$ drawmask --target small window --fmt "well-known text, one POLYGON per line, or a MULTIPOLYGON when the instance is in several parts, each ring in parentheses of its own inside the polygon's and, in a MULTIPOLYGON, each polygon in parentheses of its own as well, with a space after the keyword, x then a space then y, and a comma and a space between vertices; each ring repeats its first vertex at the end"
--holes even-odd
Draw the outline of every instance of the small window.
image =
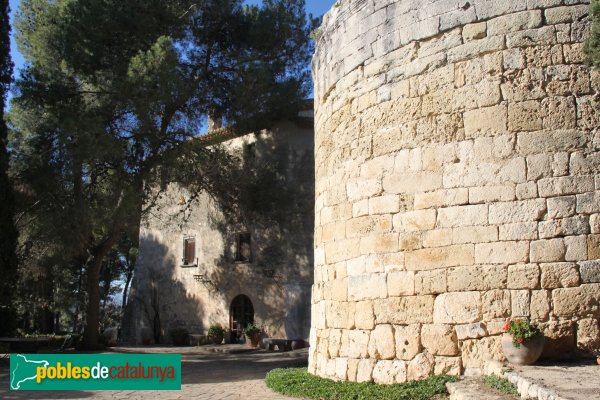
POLYGON ((183 258, 182 260, 184 265, 188 266, 197 264, 196 259, 196 242, 194 237, 184 238, 183 249, 183 258))
POLYGON ((251 262, 252 257, 251 244, 251 238, 250 233, 237 233, 236 236, 236 261, 241 262, 251 262))

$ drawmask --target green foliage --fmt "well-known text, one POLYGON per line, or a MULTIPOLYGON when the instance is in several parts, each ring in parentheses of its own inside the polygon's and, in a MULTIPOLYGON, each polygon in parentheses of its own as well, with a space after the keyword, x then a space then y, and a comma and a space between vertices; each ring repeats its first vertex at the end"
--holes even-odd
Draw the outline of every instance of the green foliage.
POLYGON ((591 0, 590 7, 590 15, 592 22, 592 27, 590 36, 587 41, 585 47, 585 52, 589 59, 591 64, 597 69, 600 69, 600 0, 591 0))
POLYGON ((219 325, 215 324, 210 326, 208 332, 207 336, 210 336, 208 337, 223 335, 224 333, 224 329, 219 325))
POLYGON ((494 375, 483 376, 483 383, 488 386, 505 394, 517 397, 519 394, 516 387, 505 378, 494 375))
POLYGON ((521 318, 514 319, 508 318, 506 324, 503 328, 503 330, 511 335, 513 344, 517 348, 519 348, 521 343, 523 343, 532 338, 541 334, 539 327, 535 323, 530 323, 527 319, 521 318))
POLYGON ((251 337, 256 334, 260 333, 261 329, 257 326, 253 324, 249 324, 244 328, 243 329, 243 334, 247 337, 251 337))
POLYGON ((379 385, 370 383, 338 382, 314 376, 308 373, 305 368, 295 368, 291 369, 276 369, 269 372, 266 377, 266 385, 276 392, 291 396, 324 400, 349 400, 372 399, 425 400, 431 399, 438 394, 447 394, 445 383, 456 381, 458 378, 447 376, 432 376, 424 380, 392 385, 379 385))

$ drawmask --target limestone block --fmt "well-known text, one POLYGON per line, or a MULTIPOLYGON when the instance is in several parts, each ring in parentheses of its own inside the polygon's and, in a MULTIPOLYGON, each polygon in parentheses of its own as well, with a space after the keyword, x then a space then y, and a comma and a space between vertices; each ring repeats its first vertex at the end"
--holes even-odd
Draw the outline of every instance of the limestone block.
POLYGON ((570 159, 570 170, 572 175, 591 175, 597 173, 600 167, 600 152, 595 152, 590 154, 586 154, 580 151, 572 153, 570 159))
POLYGON ((575 263, 551 263, 547 264, 540 264, 541 274, 541 287, 547 289, 551 289, 563 287, 569 287, 578 286, 580 281, 577 266, 575 263))
POLYGON ((591 192, 577 195, 577 205, 576 207, 577 213, 589 214, 596 213, 600 212, 600 191, 593 191, 591 192))
POLYGON ((325 243, 325 257, 326 263, 330 264, 351 259, 360 256, 360 239, 356 238, 354 239, 347 239, 339 240, 332 242, 325 243))
POLYGON ((415 250, 419 249, 423 247, 422 242, 421 235, 418 233, 408 233, 399 235, 399 249, 402 251, 408 251, 415 250))
POLYGON ((486 26, 486 22, 480 22, 476 23, 468 24, 463 27, 462 34, 464 41, 466 42, 478 39, 482 39, 486 37, 486 32, 487 28, 486 26))
POLYGON ((433 371, 434 367, 434 358, 431 354, 426 351, 418 354, 409 362, 407 370, 407 380, 419 380, 427 378, 433 371))
POLYGON ((435 227, 436 219, 436 211, 432 209, 428 209, 426 210, 419 210, 400 213, 393 216, 393 223, 394 229, 399 232, 415 232, 432 229, 435 227))
POLYGON ((406 296, 410 296, 415 294, 415 272, 411 271, 400 271, 396 272, 392 272, 388 273, 387 280, 387 292, 388 296, 392 297, 406 296))
POLYGON ((576 342, 575 325, 573 321, 554 320, 539 325, 545 337, 545 343, 542 357, 552 357, 554 358, 563 357, 575 350, 576 342))
POLYGON ((556 129, 575 128, 577 124, 577 118, 576 114, 577 110, 575 103, 575 99, 572 97, 548 97, 550 98, 543 99, 541 105, 541 113, 543 120, 543 129, 556 129))
POLYGON ((541 10, 531 10, 529 11, 525 11, 502 16, 492 19, 487 22, 488 32, 489 36, 498 35, 503 35, 507 33, 512 32, 540 27, 542 23, 542 15, 541 10))
POLYGON ((511 201, 515 200, 515 184, 503 186, 495 186, 475 187, 469 188, 469 203, 474 204, 487 203, 505 201, 511 201))
POLYGON ((449 268, 447 272, 447 283, 448 291, 482 291, 506 287, 507 281, 507 267, 504 265, 474 265, 476 266, 449 268))
POLYGON ((370 275, 350 276, 348 278, 348 299, 351 301, 357 301, 369 299, 386 298, 387 294, 386 274, 368 274, 370 275))
POLYGON ((367 179, 361 178, 357 179, 349 180, 346 187, 348 199, 353 202, 361 199, 366 198, 372 197, 381 193, 381 184, 380 180, 376 179, 367 179))
POLYGON ((508 112, 508 128, 511 132, 534 131, 542 128, 542 120, 540 110, 540 102, 533 100, 516 103, 509 103, 508 112))
POLYGON ((449 356, 454 356, 458 355, 458 342, 457 335, 452 325, 442 324, 432 324, 434 325, 424 324, 421 329, 421 339, 423 347, 430 353, 434 355, 449 356))
POLYGON ((504 38, 500 36, 494 36, 475 41, 468 42, 462 45, 449 50, 447 53, 448 61, 453 63, 459 61, 471 58, 475 56, 496 51, 502 50, 504 45, 504 38))
POLYGON ((405 257, 406 266, 407 270, 415 271, 428 270, 463 265, 472 265, 474 261, 474 249, 473 245, 466 244, 464 245, 456 245, 431 249, 423 249, 406 252, 405 257))
POLYGON ((472 339, 476 339, 487 336, 487 332, 486 325, 481 322, 469 324, 461 325, 456 325, 455 328, 458 341, 459 340, 472 339))
POLYGON ((469 323, 478 321, 481 317, 481 294, 478 292, 463 292, 459 293, 443 293, 436 297, 434 306, 433 321, 437 324, 443 324, 448 323, 452 324, 469 323))
POLYGON ((550 310, 550 291, 544 290, 531 290, 530 316, 532 320, 544 321, 547 320, 550 310))
POLYGON ((442 178, 441 174, 433 172, 416 172, 418 173, 396 174, 392 174, 383 178, 383 188, 385 192, 394 194, 401 193, 413 193, 424 192, 442 188, 442 178))
POLYGON ((539 278, 540 274, 538 264, 519 264, 517 265, 512 265, 508 267, 508 280, 507 289, 534 289, 539 288, 539 278))
POLYGON ((485 320, 489 320, 495 318, 501 318, 509 315, 511 306, 510 299, 510 292, 507 290, 490 290, 482 293, 482 315, 485 320))
POLYGON ((572 176, 567 176, 565 177, 549 178, 538 180, 538 189, 540 197, 551 197, 563 195, 576 194, 594 191, 594 181, 593 177, 589 176, 576 177, 572 176))
POLYGON ((510 33, 506 35, 507 47, 511 48, 516 47, 528 47, 540 44, 556 44, 556 38, 554 26, 545 26, 537 29, 531 29, 510 33))
POLYGON ((495 136, 507 132, 508 121, 507 108, 505 104, 500 104, 489 107, 481 108, 477 108, 464 112, 464 120, 465 136, 468 138, 472 138, 486 136, 495 136))
POLYGON ((521 317, 529 317, 530 309, 529 311, 531 301, 530 296, 531 296, 528 290, 511 290, 510 293, 511 315, 521 317))
MULTIPOLYGON (((517 135, 517 149, 519 154, 527 155, 543 153, 557 153, 582 148, 587 143, 588 139, 582 131, 563 129, 561 130, 526 132, 519 132, 517 135)), ((566 162, 565 167, 568 167, 568 155, 564 154, 560 157, 565 157, 564 161, 566 162)), ((549 194, 542 197, 550 197, 562 194, 563 193, 549 194)))
POLYGON ((395 336, 395 340, 396 358, 404 360, 411 360, 421 351, 420 332, 420 325, 414 324, 412 325, 398 325, 394 326, 395 336))
POLYGON ((434 370, 434 374, 437 375, 446 374, 444 375, 460 376, 462 372, 462 361, 460 357, 449 357, 438 356, 434 357, 435 363, 434 370))
POLYGON ((576 196, 563 196, 561 197, 547 198, 548 218, 553 219, 569 217, 573 216, 576 212, 577 200, 576 196))
POLYGON ((590 221, 589 221, 591 229, 591 233, 596 234, 600 234, 600 214, 593 214, 591 215, 590 216, 590 221))
POLYGON ((368 349, 370 358, 379 359, 392 359, 396 356, 394 333, 393 329, 391 325, 377 325, 371 333, 368 349))
POLYGON ((347 378, 348 366, 348 359, 346 358, 336 358, 335 361, 336 364, 335 369, 335 378, 342 380, 346 380, 347 378))
POLYGON ((399 196, 395 195, 389 195, 385 196, 375 197, 369 199, 369 214, 373 215, 377 214, 381 214, 396 213, 400 211, 400 205, 399 196))
POLYGON ((536 181, 541 178, 545 178, 553 176, 552 165, 553 156, 550 154, 541 153, 543 154, 535 154, 531 155, 526 158, 527 162, 527 179, 531 181, 536 181))
POLYGON ((373 305, 377 324, 386 324, 403 325, 413 323, 431 323, 433 320, 432 310, 434 309, 434 296, 424 295, 419 296, 401 297, 394 297, 382 300, 374 300, 373 305))
POLYGON ((447 291, 447 273, 446 269, 440 269, 438 270, 424 271, 420 271, 416 273, 415 278, 415 292, 422 295, 431 294, 436 294, 443 293, 447 291))
MULTIPOLYGON (((365 216, 351 219, 345 222, 345 234, 347 238, 351 238, 362 237, 367 235, 388 232, 392 230, 392 218, 388 215, 374 215, 372 216, 365 216)), ((337 240, 340 237, 336 237, 337 240)))
POLYGON ((525 222, 523 223, 519 223, 500 225, 499 228, 499 240, 503 241, 520 240, 533 240, 538 239, 538 224, 535 222, 525 222))
POLYGON ((600 260, 593 260, 591 261, 585 261, 579 262, 579 269, 581 277, 581 283, 600 283, 600 260))
POLYGON ((347 295, 348 291, 347 286, 347 279, 336 279, 331 282, 332 285, 331 290, 331 299, 335 301, 347 301, 347 295))
POLYGON ((399 238, 398 234, 392 233, 390 234, 385 234, 377 235, 365 236, 360 239, 360 247, 359 249, 361 254, 372 254, 391 253, 399 251, 399 238))
POLYGON ((538 227, 539 237, 543 239, 569 235, 572 236, 585 234, 589 233, 589 227, 588 218, 584 216, 575 216, 566 218, 565 218, 540 222, 538 227))
POLYGON ((508 70, 515 69, 525 69, 526 65, 524 54, 522 49, 518 48, 508 49, 503 51, 503 65, 504 69, 508 70))
POLYGON ((339 356, 339 352, 342 342, 342 331, 338 329, 330 329, 329 332, 329 336, 327 341, 328 347, 328 353, 329 357, 334 358, 339 356))
POLYGON ((552 293, 552 297, 554 308, 554 314, 558 316, 562 316, 571 318, 575 316, 583 316, 589 314, 596 314, 600 311, 600 307, 598 299, 600 291, 600 284, 586 284, 578 287, 555 289, 552 293))
POLYGON ((578 261, 587 259, 587 238, 584 234, 580 236, 573 236, 565 237, 564 240, 566 248, 565 261, 578 261))
POLYGON ((556 25, 556 24, 572 22, 576 21, 589 14, 589 7, 584 4, 582 5, 568 6, 549 8, 544 11, 545 15, 546 23, 549 25, 556 25))
POLYGON ((340 355, 352 358, 364 358, 368 356, 368 348, 370 337, 370 332, 364 330, 354 329, 352 330, 347 330, 342 332, 342 342, 340 350, 340 355))
POLYGON ((467 226, 468 227, 457 227, 452 230, 452 242, 455 244, 480 243, 492 242, 498 240, 498 231, 497 227, 493 226, 475 226, 471 227, 467 226))
POLYGON ((537 185, 535 182, 529 182, 516 185, 516 198, 519 200, 536 198, 538 196, 537 185))
POLYGON ((407 366, 406 362, 397 360, 393 361, 385 360, 379 360, 375 366, 373 372, 373 381, 377 384, 385 384, 404 383, 407 379, 407 366))
POLYGON ((369 301, 362 301, 356 303, 355 310, 355 324, 354 324, 357 329, 365 329, 369 330, 374 328, 375 317, 374 316, 372 303, 369 301))
POLYGON ((469 205, 467 206, 460 206, 444 208, 438 210, 438 227, 445 227, 468 226, 477 225, 483 225, 487 224, 487 219, 488 209, 487 205, 469 205))
POLYGON ((596 349, 600 346, 600 324, 598 319, 592 318, 588 318, 577 321, 577 344, 578 348, 587 350, 596 349))
POLYGON ((505 359, 503 354, 500 336, 493 336, 481 339, 473 340, 466 340, 461 343, 462 363, 464 368, 475 368, 482 369, 484 366, 486 361, 493 360, 503 361, 505 359))
MULTIPOLYGON (((348 364, 347 377, 348 381, 352 382, 356 382, 357 373, 358 369, 358 365, 360 360, 356 359, 348 359, 348 364)), ((309 364, 310 366, 310 361, 309 364)))
POLYGON ((448 189, 425 193, 416 193, 414 199, 414 209, 424 209, 466 204, 469 202, 469 193, 467 188, 458 188, 456 189, 448 189))
POLYGON ((529 200, 491 204, 489 206, 489 224, 497 224, 536 221, 541 220, 546 212, 546 203, 544 199, 535 199, 529 200))
POLYGON ((563 239, 550 239, 548 240, 531 241, 530 246, 530 262, 551 262, 564 261, 566 250, 563 239))
POLYGON ((362 256, 347 261, 346 267, 348 276, 352 276, 363 275, 366 271, 366 256, 362 256))
POLYGON ((326 301, 326 315, 327 327, 333 328, 348 329, 352 329, 354 321, 355 305, 354 303, 330 301, 326 301))
POLYGON ((353 203, 352 216, 355 218, 363 216, 369 215, 369 199, 363 199, 353 203))
POLYGON ((588 259, 591 260, 595 260, 600 259, 600 235, 589 235, 587 238, 587 251, 588 259))
POLYGON ((475 245, 475 262, 478 264, 495 264, 514 263, 527 262, 529 255, 529 244, 526 242, 515 241, 511 242, 483 243, 475 245))
POLYGON ((372 377, 373 371, 376 364, 377 360, 367 359, 361 359, 359 362, 357 372, 356 381, 360 383, 367 382, 371 382, 373 378, 372 377))
POLYGON ((422 233, 423 243, 423 247, 441 247, 451 245, 453 241, 453 230, 449 228, 443 229, 438 229, 427 231, 422 233))

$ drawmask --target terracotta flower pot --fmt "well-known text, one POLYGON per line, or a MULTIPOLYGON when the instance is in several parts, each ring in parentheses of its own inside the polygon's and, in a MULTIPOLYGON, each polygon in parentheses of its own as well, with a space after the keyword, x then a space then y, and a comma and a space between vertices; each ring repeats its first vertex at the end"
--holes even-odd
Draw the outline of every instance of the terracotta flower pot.
POLYGON ((598 356, 597 359, 597 364, 600 365, 600 356, 598 356))
POLYGON ((246 337, 247 338, 248 346, 252 348, 255 348, 259 346, 260 340, 260 333, 256 333, 246 337))
POLYGON ((543 350, 544 346, 544 336, 541 334, 534 337, 521 343, 519 348, 514 346, 512 340, 512 335, 505 333, 502 337, 502 346, 504 354, 507 359, 511 364, 520 365, 530 365, 536 362, 543 350))

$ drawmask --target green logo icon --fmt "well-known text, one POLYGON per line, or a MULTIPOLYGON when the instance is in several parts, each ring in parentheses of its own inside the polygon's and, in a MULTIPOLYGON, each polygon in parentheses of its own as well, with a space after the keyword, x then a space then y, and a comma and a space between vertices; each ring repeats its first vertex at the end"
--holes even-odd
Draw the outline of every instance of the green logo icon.
POLYGON ((181 390, 181 355, 174 354, 21 354, 11 354, 10 361, 10 390, 181 390))

